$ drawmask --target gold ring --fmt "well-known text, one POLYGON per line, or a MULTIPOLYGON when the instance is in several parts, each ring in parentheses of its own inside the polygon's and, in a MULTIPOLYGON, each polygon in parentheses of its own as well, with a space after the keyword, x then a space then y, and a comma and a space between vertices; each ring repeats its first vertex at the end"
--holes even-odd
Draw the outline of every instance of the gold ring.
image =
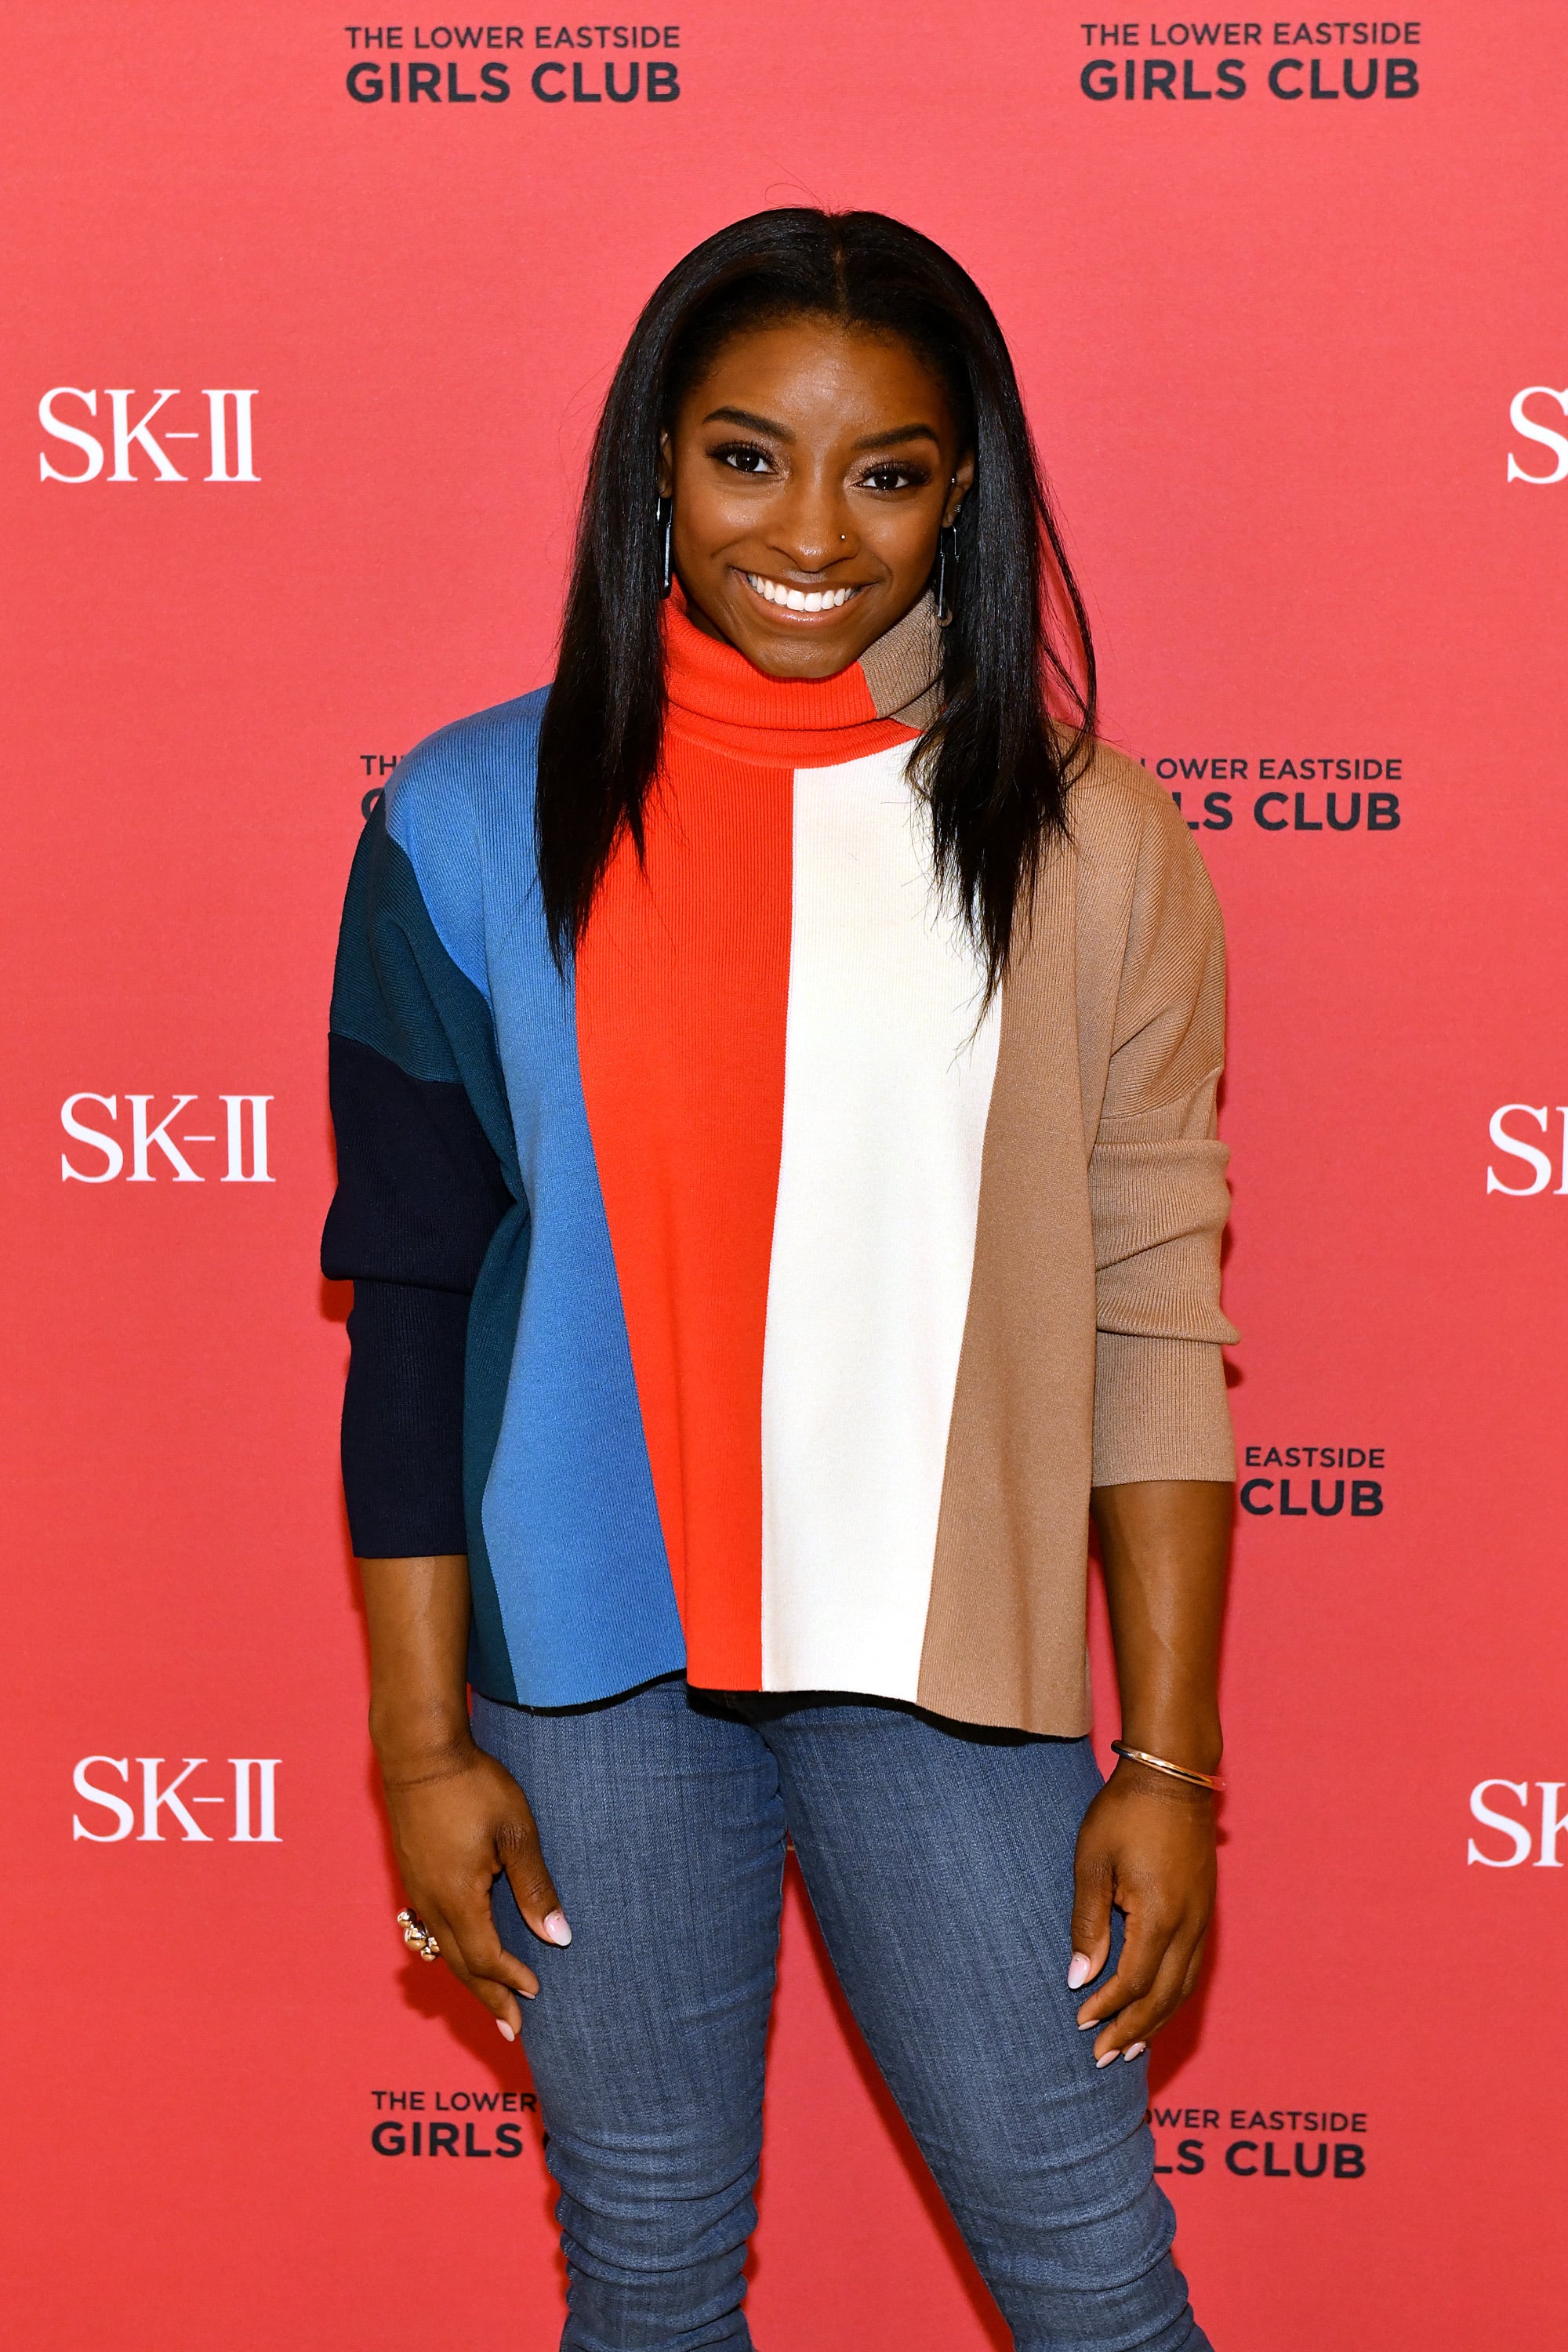
POLYGON ((402 1930, 405 1945, 426 1959, 435 1958, 439 1953, 439 1944, 415 1912, 405 1909, 398 1913, 396 1923, 402 1930))

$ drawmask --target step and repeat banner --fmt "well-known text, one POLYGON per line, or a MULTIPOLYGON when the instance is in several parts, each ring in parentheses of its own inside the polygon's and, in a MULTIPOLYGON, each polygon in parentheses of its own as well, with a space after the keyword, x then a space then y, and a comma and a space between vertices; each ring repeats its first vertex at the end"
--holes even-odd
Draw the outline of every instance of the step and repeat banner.
MULTIPOLYGON (((433 727, 547 678, 577 489, 595 413, 638 306, 673 260, 721 222, 776 202, 875 205, 913 221, 973 270, 1008 331, 1100 635, 1108 732, 1170 788, 1215 877, 1232 938, 1233 1396, 1243 1460, 1228 1641, 1222 1911, 1205 1990, 1155 2050, 1152 2119, 1198 2309, 1221 2352, 1473 2352, 1555 2340, 1568 2284, 1561 2224, 1568 1800, 1563 1490, 1568 1098, 1563 939, 1568 829, 1568 317, 1563 306, 1568 18, 1553 0, 1444 0, 1412 16, 1086 16, 1066 6, 679 0, 657 21, 424 16, 356 23, 304 0, 24 0, 6 45, 9 293, 0 450, 6 551, 5 1289, 7 2338, 26 2352, 552 2343, 563 2305, 528 2074, 446 1975, 407 1961, 365 1735, 366 1660, 335 1465, 347 1297, 315 1270, 332 1171, 323 1055, 335 919, 358 829, 402 754, 433 727)), ((984 2352, 1001 2330, 846 2019, 795 1895, 787 1911, 751 2315, 760 2342, 821 2352, 984 2352)), ((1099 1738, 1116 1732, 1115 1688, 1098 1627, 1099 1738)))

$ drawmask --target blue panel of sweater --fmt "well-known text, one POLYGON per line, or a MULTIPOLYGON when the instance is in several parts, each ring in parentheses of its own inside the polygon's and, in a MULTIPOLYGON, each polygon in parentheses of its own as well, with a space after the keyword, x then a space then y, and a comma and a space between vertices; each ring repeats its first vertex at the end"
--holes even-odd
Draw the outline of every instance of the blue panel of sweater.
MULTIPOLYGON (((549 954, 534 861, 532 797, 542 692, 444 728, 400 761, 385 803, 389 854, 350 895, 340 956, 333 1024, 427 1084, 457 1077, 525 1207, 500 1218, 477 1276, 468 1326, 464 1407, 468 1531, 477 1603, 470 1679, 488 1695, 539 1706, 570 1706, 612 1695, 684 1664, 684 1645, 656 1502, 626 1330, 583 1093, 570 974, 563 980, 549 954), (410 874, 428 927, 391 908, 399 867, 410 874), (492 1090, 498 1064, 510 1133, 500 1135, 492 1090), (489 1037, 467 1034, 482 1005, 489 1037)), ((353 1194, 386 1186, 386 1148, 372 1171, 340 1128, 339 1230, 356 1229, 353 1194)), ((384 1268, 363 1264, 360 1278, 383 1281, 384 1268)), ((330 1271, 354 1274, 340 1248, 330 1271)), ((383 1106, 383 1121, 420 1113, 383 1106)))

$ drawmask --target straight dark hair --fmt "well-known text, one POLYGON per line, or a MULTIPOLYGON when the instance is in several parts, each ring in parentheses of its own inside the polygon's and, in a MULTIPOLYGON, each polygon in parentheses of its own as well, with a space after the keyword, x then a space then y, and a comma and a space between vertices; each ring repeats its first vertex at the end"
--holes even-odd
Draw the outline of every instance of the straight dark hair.
POLYGON ((969 275, 937 244, 885 215, 799 207, 766 211, 727 226, 694 249, 664 278, 642 311, 610 387, 591 453, 554 682, 546 703, 539 751, 536 814, 539 870, 548 935, 558 966, 581 943, 599 881, 623 830, 643 856, 646 801, 659 765, 665 714, 658 446, 687 391, 733 334, 798 315, 903 339, 940 375, 977 467, 958 518, 951 625, 943 630, 938 711, 918 746, 913 770, 930 806, 936 877, 954 894, 985 960, 988 996, 1001 983, 1019 906, 1027 902, 1043 852, 1066 833, 1068 789, 1093 746, 1096 676, 1089 625, 1045 486, 1006 344, 993 310, 969 275))

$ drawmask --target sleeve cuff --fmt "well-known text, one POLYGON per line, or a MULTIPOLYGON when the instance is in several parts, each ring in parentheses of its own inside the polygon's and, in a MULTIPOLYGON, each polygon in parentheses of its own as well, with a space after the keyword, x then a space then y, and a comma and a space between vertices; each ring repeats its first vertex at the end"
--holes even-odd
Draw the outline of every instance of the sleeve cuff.
POLYGON ((1235 1448, 1220 1347, 1209 1341, 1140 1336, 1101 1331, 1097 1336, 1093 1485, 1100 1486, 1163 1479, 1230 1482, 1236 1477, 1235 1448))
POLYGON ((342 1474, 351 1534, 357 1558, 399 1558, 460 1553, 468 1549, 462 1477, 464 1374, 468 1301, 464 1294, 360 1278, 348 1326, 352 1351, 342 1416, 342 1474))

